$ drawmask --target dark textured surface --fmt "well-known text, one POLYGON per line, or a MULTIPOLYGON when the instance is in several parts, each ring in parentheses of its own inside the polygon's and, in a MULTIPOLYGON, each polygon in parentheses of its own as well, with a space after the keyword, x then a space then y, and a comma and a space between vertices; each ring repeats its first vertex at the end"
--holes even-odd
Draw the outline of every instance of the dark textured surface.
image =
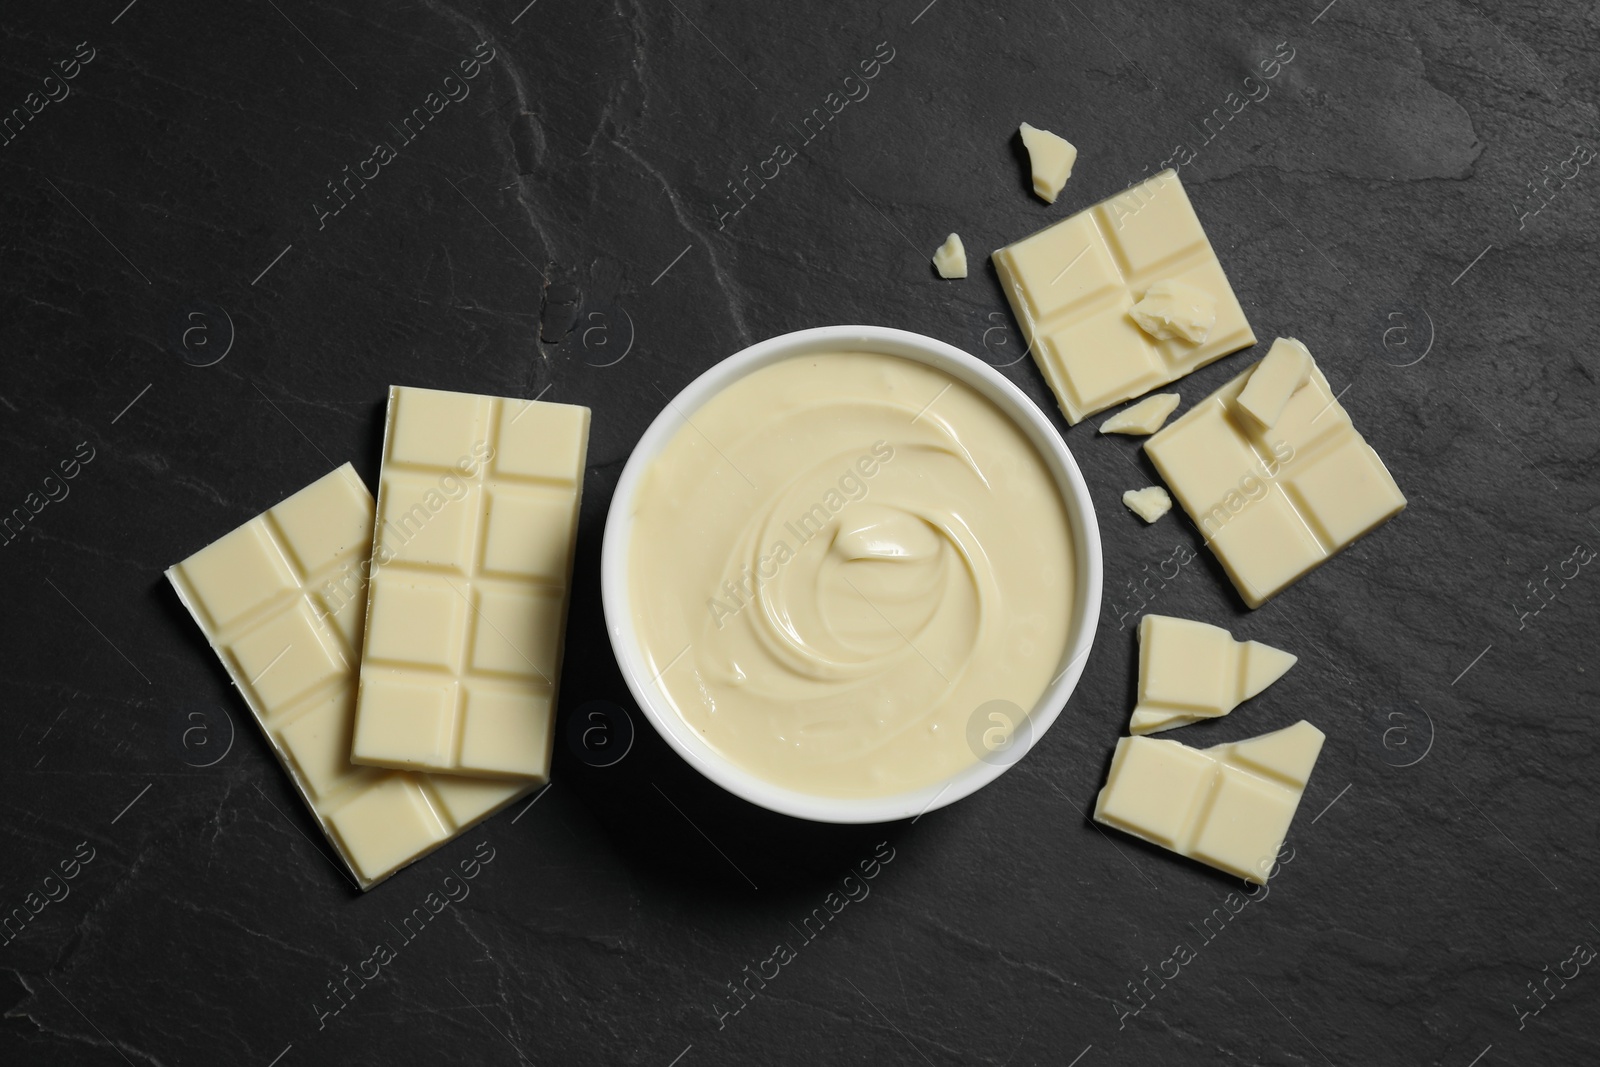
MULTIPOLYGON (((0 108, 18 107, 83 40, 95 54, 0 150, 4 357, 0 362, 1 508, 23 507, 61 462, 93 452, 0 555, 5 657, 1 908, 57 896, 0 948, 0 1063, 593 1063, 1576 1064, 1600 1059, 1600 975, 1574 946, 1600 946, 1594 784, 1600 567, 1574 548, 1597 546, 1596 177, 1576 145, 1596 150, 1597 18, 1580 5, 1199 4, 741 4, 311 4, 301 0, 99 0, 87 5, 6 5, 0 108), (213 656, 160 577, 163 569, 348 458, 374 483, 384 388, 394 382, 585 403, 595 411, 562 707, 627 700, 598 611, 598 545, 613 484, 662 397, 743 344, 798 327, 855 321, 918 329, 981 354, 1054 413, 981 255, 1153 171, 1182 144, 1194 151, 1181 173, 1260 338, 1302 337, 1412 502, 1402 517, 1250 615, 1179 514, 1146 528, 1118 504, 1122 490, 1155 480, 1133 440, 1096 438, 1092 420, 1065 435, 1092 486, 1106 544, 1106 610, 1084 681, 1054 730, 992 787, 908 826, 837 828, 798 824, 743 806, 696 776, 643 722, 627 758, 601 769, 558 744, 554 785, 525 815, 504 814, 362 898, 352 894, 213 656), (1237 882, 1085 821, 1132 699, 1133 621, 1143 602, 1297 651, 1301 665, 1232 718, 1184 731, 1195 745, 1312 719, 1329 737, 1269 896, 1244 903, 1237 882), (1022 118, 1067 134, 1082 150, 1075 177, 1053 208, 1029 197, 1011 133, 1022 118), (485 40, 495 58, 408 144, 392 128, 485 40), (412 942, 392 928, 476 850, 494 859, 412 942), (877 50, 893 57, 811 144, 792 129, 877 50), (799 151, 737 216, 727 188, 783 141, 799 151), (371 156, 378 140, 396 154, 337 216, 326 183, 371 156), (974 250, 972 279, 941 283, 926 258, 951 228, 974 250), (396 957, 341 1010, 328 989, 382 942, 396 957), (794 954, 739 1013, 731 990, 782 944, 794 954), (795 927, 847 887, 856 897, 811 941, 795 927), (1294 57, 1265 82, 1258 61, 1289 49, 1294 57)), ((1225 359, 1178 385, 1190 403, 1255 356, 1225 359)))

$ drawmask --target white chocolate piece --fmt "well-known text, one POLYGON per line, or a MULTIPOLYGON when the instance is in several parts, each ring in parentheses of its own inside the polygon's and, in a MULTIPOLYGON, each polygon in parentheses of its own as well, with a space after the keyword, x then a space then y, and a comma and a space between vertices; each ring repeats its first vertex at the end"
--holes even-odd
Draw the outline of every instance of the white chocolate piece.
POLYGON ((575 535, 590 417, 585 407, 391 386, 363 657, 351 758, 357 764, 547 781, 575 535))
POLYGON ((1216 301, 1209 292, 1176 279, 1162 279, 1150 286, 1143 298, 1130 309, 1129 313, 1142 330, 1157 340, 1180 338, 1192 344, 1204 342, 1216 322, 1216 301))
POLYGON ((1077 148, 1060 136, 1024 122, 1020 127, 1020 134, 1029 155, 1033 187, 1035 194, 1048 203, 1054 203, 1062 188, 1070 176, 1077 157, 1077 148))
POLYGON ((1144 448, 1173 495, 1200 530, 1247 606, 1257 607, 1402 510, 1407 501, 1381 460, 1356 429, 1314 363, 1308 384, 1295 391, 1270 429, 1236 407, 1252 371, 1247 370, 1146 441, 1144 448))
POLYGON ((1158 486, 1154 486, 1136 490, 1125 491, 1122 497, 1122 503, 1147 523, 1153 523, 1170 510, 1172 502, 1165 489, 1158 486))
POLYGON ((958 234, 952 232, 934 255, 932 261, 939 275, 946 279, 959 279, 966 278, 968 274, 967 258, 964 246, 958 234))
POLYGON ((992 254, 995 267, 1028 346, 1053 391, 1067 421, 1072 423, 1172 382, 1221 357, 1254 343, 1255 337, 1175 172, 1169 170, 992 254), (1128 312, 1151 285, 1164 279, 1179 281, 1209 293, 1216 303, 1216 322, 1203 342, 1194 344, 1177 337, 1159 341, 1140 329, 1128 312))
POLYGON ((308 808, 363 891, 532 791, 532 782, 479 780, 358 767, 349 761, 373 520, 373 499, 348 463, 165 572, 179 596, 207 637, 308 808))
POLYGON ((1138 702, 1130 721, 1129 732, 1136 735, 1157 732, 1225 715, 1272 684, 1297 662, 1296 656, 1256 641, 1239 642, 1225 629, 1196 621, 1157 615, 1144 615, 1137 631, 1140 649, 1138 702))
POLYGON ((1170 740, 1131 736, 1119 740, 1106 784, 1098 796, 1094 819, 1259 885, 1269 879, 1325 738, 1321 731, 1303 720, 1292 727, 1238 742, 1197 751, 1170 740))
POLYGON ((1151 396, 1123 410, 1102 423, 1099 429, 1100 434, 1114 433, 1133 435, 1149 435, 1159 430, 1180 402, 1180 393, 1159 393, 1151 396))
POLYGON ((1304 344, 1293 338, 1277 338, 1266 356, 1251 373, 1237 400, 1238 407, 1254 418, 1261 427, 1271 429, 1295 392, 1309 381, 1313 363, 1311 355, 1304 344))

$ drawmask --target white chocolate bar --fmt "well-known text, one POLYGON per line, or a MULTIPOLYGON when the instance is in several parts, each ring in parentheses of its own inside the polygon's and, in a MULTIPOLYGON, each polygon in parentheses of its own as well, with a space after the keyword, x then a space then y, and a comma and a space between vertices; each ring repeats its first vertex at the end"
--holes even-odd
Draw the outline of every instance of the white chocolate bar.
POLYGON ((349 757, 373 521, 373 499, 348 463, 166 571, 167 577, 217 653, 302 798, 361 888, 365 890, 531 791, 534 783, 434 776, 353 766, 349 757))
POLYGON ((1298 661, 1296 656, 1256 641, 1237 642, 1227 630, 1197 621, 1149 614, 1142 617, 1137 632, 1140 656, 1138 702, 1130 721, 1129 732, 1136 735, 1164 731, 1206 718, 1222 717, 1281 678, 1298 661))
POLYGON ((556 696, 590 416, 588 408, 396 386, 390 392, 366 628, 351 759, 358 764, 545 782, 549 774, 556 696))
POLYGON ((1106 783, 1098 796, 1094 819, 1257 884, 1268 880, 1324 741, 1322 732, 1303 720, 1291 727, 1252 738, 1199 751, 1169 740, 1130 736, 1119 740, 1106 783))
POLYGON ((1293 393, 1269 429, 1239 409, 1236 402, 1256 368, 1248 369, 1145 442, 1144 449, 1182 507, 1199 528, 1246 604, 1254 609, 1400 511, 1407 501, 1381 460, 1356 429, 1314 362, 1307 383, 1293 393))
POLYGON ((1169 170, 992 254, 993 261, 1021 329, 1069 424, 1175 380, 1223 356, 1254 343, 1254 335, 1176 173, 1169 170), (1198 344, 1179 336, 1158 340, 1142 329, 1129 312, 1158 282, 1178 282, 1205 292, 1215 304, 1215 321, 1198 344))

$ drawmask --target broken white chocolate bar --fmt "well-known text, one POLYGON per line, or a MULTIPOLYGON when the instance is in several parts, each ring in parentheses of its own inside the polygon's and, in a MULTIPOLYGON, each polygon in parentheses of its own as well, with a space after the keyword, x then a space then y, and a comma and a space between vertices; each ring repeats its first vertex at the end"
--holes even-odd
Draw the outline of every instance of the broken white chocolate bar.
POLYGON ((371 584, 352 755, 356 763, 494 777, 547 778, 576 526, 589 426, 587 408, 395 386, 390 391, 371 584))
POLYGON ((1148 435, 1158 431, 1181 401, 1179 393, 1162 393, 1152 395, 1114 415, 1101 424, 1099 430, 1100 434, 1113 433, 1135 435, 1148 435))
POLYGON ((1195 286, 1173 279, 1163 279, 1148 287, 1143 298, 1130 309, 1130 314, 1140 328, 1157 340, 1180 338, 1191 343, 1204 342, 1216 321, 1216 301, 1209 293, 1195 286))
POLYGON ((958 234, 950 233, 946 240, 934 254, 932 261, 939 275, 946 279, 957 279, 966 278, 968 274, 967 258, 963 244, 958 234))
POLYGON ((1262 428, 1272 428, 1294 393, 1309 381, 1313 362, 1308 349, 1298 340, 1291 338, 1277 338, 1269 351, 1251 373, 1237 400, 1238 407, 1252 417, 1262 428))
POLYGON ((1122 503, 1147 523, 1153 523, 1171 509, 1171 500, 1166 490, 1158 486, 1154 486, 1136 490, 1125 491, 1122 497, 1122 503))
POLYGON ((373 522, 373 499, 348 463, 168 570, 167 577, 213 647, 309 810, 362 889, 366 889, 531 791, 535 783, 436 776, 353 766, 349 758, 373 522))
POLYGON ((1125 737, 1118 743, 1106 783, 1098 796, 1094 818, 1145 840, 1260 885, 1269 878, 1325 739, 1321 731, 1303 720, 1293 726, 1253 738, 1200 750, 1164 739, 1125 737))
POLYGON ((1382 461, 1355 428, 1314 362, 1307 384, 1295 391, 1269 429, 1239 408, 1237 401, 1256 368, 1245 371, 1146 441, 1143 447, 1176 499, 1199 528, 1247 605, 1255 608, 1403 509, 1407 502, 1382 461))
POLYGON ((1034 127, 1024 121, 1018 130, 1029 156, 1033 188, 1038 197, 1053 204, 1065 183, 1070 177, 1077 155, 1077 149, 1070 142, 1051 132, 1034 127))
POLYGON ((1151 391, 1256 340, 1176 173, 1168 170, 1107 200, 998 251, 992 257, 1008 299, 1030 349, 1070 423, 1151 391), (1205 292, 1215 301, 1216 320, 1200 343, 1178 337, 1156 339, 1139 327, 1129 313, 1155 282, 1177 281, 1205 292))
POLYGON ((1275 682, 1297 662, 1296 656, 1256 641, 1237 642, 1227 630, 1197 621, 1147 614, 1141 620, 1137 631, 1140 659, 1137 705, 1131 717, 1129 732, 1138 735, 1170 729, 1204 719, 1225 715, 1275 682))

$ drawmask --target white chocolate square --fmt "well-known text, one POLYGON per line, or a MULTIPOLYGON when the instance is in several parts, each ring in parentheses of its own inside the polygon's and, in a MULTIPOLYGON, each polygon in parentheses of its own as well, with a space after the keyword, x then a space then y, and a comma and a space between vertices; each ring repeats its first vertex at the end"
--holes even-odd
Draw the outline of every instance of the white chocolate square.
MULTIPOLYGON (((1257 607, 1277 591, 1286 587, 1324 559, 1324 549, 1280 486, 1271 485, 1257 503, 1246 503, 1244 511, 1228 511, 1226 523, 1206 527, 1210 531, 1208 545, 1222 564, 1248 606, 1257 607), (1235 521, 1242 513, 1245 521, 1235 521)), ((1214 510, 1206 522, 1216 523, 1214 510)))
POLYGON ((1195 750, 1169 740, 1126 736, 1118 744, 1107 780, 1097 799, 1094 819, 1257 884, 1264 883, 1270 875, 1324 741, 1324 734, 1303 720, 1294 726, 1236 743, 1195 750))
POLYGON ((398 671, 414 666, 434 668, 451 675, 460 670, 464 642, 459 637, 471 608, 460 589, 447 576, 425 573, 408 573, 385 583, 374 583, 369 595, 364 667, 390 667, 398 671))
POLYGON ((445 677, 431 679, 384 673, 370 668, 361 685, 362 698, 370 704, 384 708, 382 716, 357 717, 350 751, 363 750, 379 760, 399 762, 421 756, 430 762, 443 763, 450 759, 454 750, 457 683, 445 677))
POLYGON ((365 890, 531 791, 534 783, 521 780, 482 781, 466 791, 449 778, 357 766, 350 762, 368 564, 373 532, 373 501, 348 463, 167 571, 167 576, 222 661, 297 790, 359 886, 365 890))
POLYGON ((500 401, 498 439, 492 462, 494 472, 510 479, 538 479, 549 483, 559 490, 570 491, 574 484, 581 484, 584 471, 590 420, 589 409, 577 406, 508 399, 500 401))
POLYGON ((542 488, 529 489, 518 486, 500 489, 491 493, 487 512, 482 564, 484 572, 501 576, 538 578, 554 583, 562 582, 569 562, 569 515, 572 503, 569 495, 542 488))
POLYGON ((377 512, 379 525, 351 759, 358 764, 488 777, 519 777, 540 782, 548 779, 551 735, 589 423, 588 408, 393 386, 377 512))
POLYGON ((1168 170, 1107 200, 994 253, 992 258, 1022 331, 1069 424, 1179 378, 1216 359, 1254 343, 1254 335, 1175 172, 1168 170), (1215 302, 1216 320, 1202 342, 1151 337, 1130 317, 1130 308, 1160 281, 1176 281, 1203 291, 1215 302))
POLYGON ((1248 879, 1261 864, 1274 858, 1286 835, 1298 805, 1301 792, 1238 768, 1224 765, 1218 770, 1205 817, 1196 827, 1188 853, 1197 860, 1248 879))
POLYGON ((1339 442, 1298 472, 1290 474, 1284 483, 1288 496, 1296 503, 1298 513, 1320 540, 1333 544, 1343 544, 1354 540, 1393 514, 1396 493, 1392 479, 1374 451, 1358 438, 1351 436, 1339 442))
POLYGON ((1139 689, 1140 704, 1213 715, 1222 715, 1233 694, 1231 663, 1234 641, 1226 630, 1206 624, 1158 615, 1144 615, 1138 629, 1140 658, 1139 689))
POLYGON ((529 701, 548 703, 552 697, 543 687, 489 682, 475 682, 467 689, 463 709, 462 757, 465 762, 509 775, 537 775, 547 763, 553 741, 553 715, 548 712, 536 715, 526 714, 529 701))
POLYGON ((486 441, 485 426, 489 398, 472 394, 422 389, 391 389, 387 459, 399 465, 447 471, 459 460, 474 457, 474 446, 481 448, 486 441))
POLYGON ((1169 267, 1175 263, 1204 263, 1210 251, 1209 241, 1175 171, 1169 169, 1091 208, 1107 235, 1108 244, 1121 258, 1128 273, 1145 274, 1144 288, 1158 279, 1151 271, 1161 271, 1161 276, 1174 276, 1169 267))
POLYGON ((462 561, 471 559, 470 544, 476 534, 476 519, 480 510, 470 498, 478 489, 474 485, 456 500, 446 491, 457 484, 432 471, 420 473, 409 470, 393 473, 386 471, 380 489, 380 500, 386 505, 378 532, 378 558, 433 566, 461 573, 462 561))
POLYGON ((477 593, 478 631, 473 642, 471 666, 477 671, 489 674, 503 674, 548 684, 557 671, 564 598, 559 592, 513 585, 492 585, 481 583, 477 593))
POLYGON ((186 560, 187 573, 210 592, 203 610, 210 626, 219 630, 233 627, 251 610, 275 604, 299 591, 293 571, 275 539, 273 530, 264 523, 247 523, 186 560))
POLYGON ((358 793, 329 816, 333 832, 348 851, 355 865, 362 870, 389 870, 407 862, 417 842, 446 840, 451 835, 429 802, 414 775, 392 774, 358 793))
POLYGON ((1380 459, 1356 430, 1314 361, 1306 384, 1293 392, 1269 428, 1238 407, 1238 400, 1256 368, 1251 367, 1146 441, 1144 449, 1189 517, 1197 525, 1248 607, 1257 607, 1404 508, 1407 501, 1380 459))
POLYGON ((1193 812, 1211 785, 1216 769, 1215 761, 1202 752, 1173 742, 1129 743, 1148 739, 1124 738, 1117 746, 1106 786, 1099 796, 1095 818, 1170 849, 1178 849, 1186 837, 1193 812))
POLYGON ((1073 319, 1061 322, 1055 330, 1039 339, 1034 352, 1047 360, 1053 386, 1064 390, 1073 407, 1086 415, 1114 405, 1132 395, 1139 395, 1169 381, 1160 352, 1129 314, 1133 300, 1118 293, 1111 303, 1099 308, 1081 309, 1073 319))
POLYGON ((1017 316, 1021 322, 1051 320, 1063 311, 1090 301, 1103 301, 1125 291, 1121 273, 1107 244, 1101 238, 1094 217, 1084 211, 1046 228, 992 255, 998 268, 1003 259, 1014 280, 1029 282, 1012 287, 1007 281, 1008 297, 1023 302, 1017 316))

